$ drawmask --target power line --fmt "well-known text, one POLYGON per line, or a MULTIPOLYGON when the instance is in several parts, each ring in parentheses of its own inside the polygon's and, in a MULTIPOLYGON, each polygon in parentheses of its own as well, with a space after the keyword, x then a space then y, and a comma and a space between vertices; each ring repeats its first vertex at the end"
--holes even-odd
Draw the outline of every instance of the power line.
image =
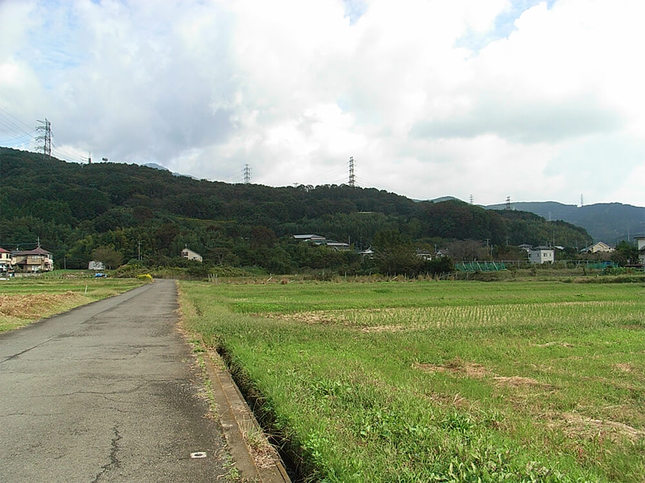
POLYGON ((15 116, 8 111, 7 109, 0 105, 0 112, 4 113, 4 115, 10 119, 12 123, 18 126, 18 129, 28 130, 32 130, 32 126, 26 123, 15 116))

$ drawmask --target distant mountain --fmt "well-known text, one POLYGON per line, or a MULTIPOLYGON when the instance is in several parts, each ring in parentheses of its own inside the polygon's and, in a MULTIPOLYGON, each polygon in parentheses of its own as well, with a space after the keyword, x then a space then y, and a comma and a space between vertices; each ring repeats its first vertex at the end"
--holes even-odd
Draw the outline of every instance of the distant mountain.
MULTIPOLYGON (((512 203, 512 209, 531 212, 550 220, 562 220, 581 227, 585 228, 595 241, 602 241, 613 246, 618 241, 626 239, 636 234, 645 234, 645 207, 640 207, 618 203, 600 203, 579 207, 575 205, 570 205, 549 201, 547 202, 522 202, 512 203)), ((486 208, 494 210, 505 210, 505 204, 488 205, 486 208)))
POLYGON ((433 203, 438 203, 446 201, 462 201, 457 198, 452 196, 444 196, 442 197, 441 197, 430 200, 433 203))

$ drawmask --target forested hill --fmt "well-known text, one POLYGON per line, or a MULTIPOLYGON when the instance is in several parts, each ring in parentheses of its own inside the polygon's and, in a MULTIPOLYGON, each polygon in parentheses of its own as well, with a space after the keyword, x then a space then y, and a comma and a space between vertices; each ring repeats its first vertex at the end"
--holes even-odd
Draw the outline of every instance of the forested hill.
MULTIPOLYGON (((618 242, 636 234, 645 234, 645 207, 640 207, 618 203, 601 203, 582 206, 570 205, 550 201, 548 202, 524 202, 512 203, 515 209, 534 213, 547 219, 562 220, 585 228, 595 241, 603 241, 612 245, 618 242)), ((504 209, 504 205, 491 205, 486 208, 498 210, 504 209)))
POLYGON ((7 248, 31 248, 39 237, 42 246, 53 252, 57 263, 65 258, 68 267, 85 266, 95 248, 109 245, 124 255, 125 261, 136 256, 140 245, 144 257, 151 262, 177 256, 186 245, 213 263, 265 266, 271 260, 283 260, 284 264, 296 268, 302 264, 289 258, 290 235, 297 233, 315 233, 341 241, 349 241, 357 248, 368 248, 378 232, 395 231, 418 244, 439 245, 450 240, 485 240, 494 245, 530 243, 535 244, 552 243, 582 247, 591 241, 584 230, 563 222, 550 223, 533 214, 515 211, 497 212, 455 201, 437 203, 417 202, 405 197, 372 188, 354 188, 344 185, 305 186, 276 188, 253 184, 230 184, 176 176, 169 172, 133 164, 103 163, 84 165, 43 158, 40 154, 0 147, 0 246, 7 248))

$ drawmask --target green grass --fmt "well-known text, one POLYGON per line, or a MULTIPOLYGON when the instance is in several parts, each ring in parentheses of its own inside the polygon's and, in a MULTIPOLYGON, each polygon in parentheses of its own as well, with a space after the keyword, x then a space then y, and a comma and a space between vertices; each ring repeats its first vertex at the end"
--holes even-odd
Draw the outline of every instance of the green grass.
POLYGON ((239 381, 257 394, 273 429, 287 439, 285 444, 301 458, 302 472, 314 479, 334 481, 534 481, 642 481, 645 469, 645 286, 641 284, 580 284, 545 282, 306 283, 251 285, 222 285, 181 282, 181 303, 188 328, 201 333, 207 342, 225 352, 239 381))
POLYGON ((78 306, 121 293, 143 284, 142 281, 130 279, 58 278, 52 276, 48 277, 36 277, 18 278, 0 281, 0 333, 22 327, 42 318, 66 311, 78 306))

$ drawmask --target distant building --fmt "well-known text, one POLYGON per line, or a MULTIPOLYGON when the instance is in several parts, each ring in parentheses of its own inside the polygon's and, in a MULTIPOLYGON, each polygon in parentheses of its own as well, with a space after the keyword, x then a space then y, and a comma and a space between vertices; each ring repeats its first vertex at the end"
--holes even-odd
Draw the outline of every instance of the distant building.
POLYGON ((614 251, 612 247, 603 242, 599 242, 585 248, 580 251, 583 253, 592 253, 590 254, 599 253, 610 253, 614 251))
POLYGON ((634 237, 636 239, 639 252, 639 260, 641 265, 645 266, 645 235, 642 235, 634 237))
POLYGON ((12 264, 11 253, 7 250, 0 247, 0 273, 4 274, 11 270, 12 264))
POLYGON ((191 260, 195 260, 200 262, 204 261, 201 255, 191 250, 186 247, 182 250, 181 255, 184 258, 191 260))
POLYGON ((33 250, 21 251, 15 251, 11 253, 12 263, 13 266, 20 271, 25 272, 41 272, 53 270, 53 255, 39 246, 33 250))
POLYGON ((297 235, 293 235, 293 238, 299 241, 307 242, 316 245, 323 245, 327 243, 326 237, 314 234, 299 234, 297 235))
POLYGON ((532 245, 528 244, 522 244, 518 245, 518 248, 525 250, 529 254, 532 249, 532 245))
POLYGON ((421 259, 425 261, 431 261, 433 258, 433 254, 428 250, 420 249, 416 249, 416 256, 421 259))
POLYGON ((554 255, 554 249, 550 247, 542 246, 538 246, 530 249, 529 254, 529 262, 535 264, 553 263, 555 258, 554 255))
POLYGON ((350 250, 350 246, 348 243, 333 241, 334 240, 329 240, 324 244, 329 248, 331 248, 338 251, 346 251, 350 250))
POLYGON ((103 262, 92 260, 94 261, 90 261, 88 265, 88 269, 91 270, 100 271, 105 270, 105 266, 103 262))

